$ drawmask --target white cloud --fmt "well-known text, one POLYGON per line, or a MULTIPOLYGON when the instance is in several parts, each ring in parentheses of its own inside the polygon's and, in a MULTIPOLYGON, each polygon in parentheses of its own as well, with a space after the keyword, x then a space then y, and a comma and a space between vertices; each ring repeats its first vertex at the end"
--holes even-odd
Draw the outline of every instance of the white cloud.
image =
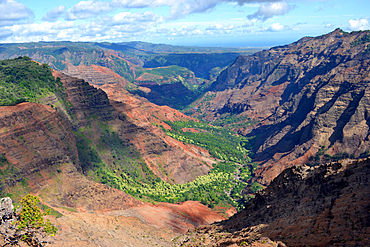
POLYGON ((220 23, 214 23, 216 24, 211 24, 210 26, 205 29, 208 30, 230 30, 234 29, 239 28, 239 26, 230 24, 231 25, 224 25, 220 23))
POLYGON ((249 27, 254 25, 254 23, 252 22, 247 22, 242 25, 244 27, 249 27))
POLYGON ((113 9, 108 2, 96 1, 81 1, 68 10, 65 19, 70 20, 85 19, 94 17, 100 14, 109 12, 113 10, 113 9))
POLYGON ((349 20, 349 29, 353 31, 364 30, 369 30, 370 28, 369 18, 365 18, 359 19, 359 18, 357 19, 353 19, 349 20))
POLYGON ((175 1, 152 0, 151 0, 113 0, 111 1, 111 5, 112 7, 125 8, 145 8, 149 7, 153 8, 161 6, 169 6, 174 5, 175 1))
POLYGON ((328 28, 333 28, 333 24, 331 23, 326 22, 322 24, 325 26, 323 27, 328 28))
POLYGON ((173 20, 182 18, 190 14, 207 12, 211 11, 218 5, 224 3, 236 3, 241 6, 245 4, 251 3, 255 3, 276 2, 282 0, 181 0, 183 1, 175 0, 112 0, 111 6, 117 8, 156 8, 162 6, 166 6, 170 7, 170 14, 167 19, 173 20))
POLYGON ((284 15, 288 13, 291 9, 290 5, 284 2, 278 2, 274 3, 266 3, 262 4, 258 10, 258 11, 251 15, 247 16, 248 19, 259 19, 263 21, 265 21, 268 19, 278 15, 284 15))
POLYGON ((14 24, 19 21, 31 18, 35 17, 34 16, 33 12, 29 9, 24 4, 11 0, 1 0, 0 3, 0 25, 10 25, 14 24))
POLYGON ((113 16, 112 21, 111 23, 115 25, 126 24, 145 23, 157 24, 158 23, 162 21, 161 17, 155 13, 150 11, 144 11, 146 12, 138 13, 122 12, 113 16))
POLYGON ((5 28, 0 28, 0 40, 5 40, 7 38, 12 36, 13 32, 12 33, 9 29, 5 28))
POLYGON ((55 21, 59 19, 65 12, 66 10, 65 6, 61 5, 57 7, 56 7, 51 10, 47 12, 47 14, 43 16, 42 20, 45 21, 55 21))
POLYGON ((284 26, 279 23, 273 23, 273 24, 265 30, 273 32, 279 32, 284 30, 285 28, 284 26))

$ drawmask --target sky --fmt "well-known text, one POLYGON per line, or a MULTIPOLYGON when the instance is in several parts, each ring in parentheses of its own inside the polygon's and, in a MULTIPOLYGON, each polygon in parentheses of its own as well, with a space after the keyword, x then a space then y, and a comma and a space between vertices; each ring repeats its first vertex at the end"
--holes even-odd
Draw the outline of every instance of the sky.
POLYGON ((261 47, 283 45, 294 42, 305 36, 317 36, 331 32, 337 28, 347 31, 370 30, 370 0, 287 0, 283 1, 275 0, 105 0, 80 1, 76 0, 53 1, 27 0, 0 0, 0 43, 11 43, 49 41, 58 41, 109 42, 116 43, 134 41, 178 45, 201 46, 238 47, 261 47))

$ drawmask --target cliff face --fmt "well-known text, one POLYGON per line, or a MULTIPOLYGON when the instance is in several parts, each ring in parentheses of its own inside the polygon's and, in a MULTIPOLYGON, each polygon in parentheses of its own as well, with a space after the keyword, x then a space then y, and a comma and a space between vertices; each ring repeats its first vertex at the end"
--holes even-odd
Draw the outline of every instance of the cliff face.
POLYGON ((362 160, 344 160, 339 162, 326 164, 316 168, 305 166, 300 166, 287 169, 274 179, 266 189, 257 193, 255 197, 247 203, 245 209, 228 220, 214 225, 196 228, 188 238, 203 239, 214 239, 208 246, 226 246, 223 244, 240 244, 244 242, 249 243, 253 242, 252 238, 261 239, 261 237, 269 238, 275 241, 285 242, 289 246, 360 246, 369 242, 370 215, 369 211, 370 193, 369 181, 370 169, 370 159, 362 160))
POLYGON ((329 155, 340 153, 347 153, 356 157, 366 154, 369 150, 369 113, 368 109, 370 92, 368 87, 370 54, 367 49, 369 32, 361 32, 345 33, 339 29, 331 33, 323 36, 312 38, 303 38, 295 43, 285 46, 272 48, 255 54, 251 56, 240 56, 233 65, 221 73, 216 82, 212 85, 214 98, 206 104, 200 104, 201 113, 207 113, 210 120, 221 114, 227 113, 247 117, 260 123, 251 127, 238 128, 239 133, 255 138, 254 145, 255 159, 263 164, 263 168, 256 172, 262 174, 261 182, 266 183, 276 176, 285 168, 290 165, 300 164, 308 162, 308 158, 316 153, 320 148, 325 146, 325 153, 329 155))
MULTIPOLYGON (((213 161, 209 160, 207 152, 201 153, 190 153, 169 144, 164 133, 157 128, 154 130, 148 127, 148 123, 145 128, 120 112, 120 103, 115 103, 116 108, 112 106, 106 94, 100 89, 95 88, 83 80, 67 76, 56 71, 54 75, 60 77, 67 90, 68 98, 72 104, 69 115, 77 117, 74 123, 77 128, 94 128, 95 130, 88 131, 88 137, 98 146, 104 131, 98 122, 102 122, 110 127, 113 131, 117 133, 122 141, 124 146, 137 150, 148 166, 154 173, 162 179, 169 182, 182 183, 190 181, 201 175, 205 175, 209 170, 213 161), (204 160, 208 161, 209 165, 203 163, 204 160)), ((103 158, 105 162, 110 163, 115 161, 107 156, 103 158)), ((111 156, 115 156, 112 152, 111 156)))
POLYGON ((78 78, 83 79, 94 85, 105 84, 120 84, 126 86, 129 82, 124 78, 110 69, 110 68, 97 65, 83 65, 75 66, 69 63, 68 62, 66 67, 63 71, 63 73, 73 77, 77 77, 78 78))
POLYGON ((10 163, 18 168, 21 176, 34 174, 50 167, 56 167, 64 163, 75 162, 77 170, 81 170, 78 159, 78 155, 74 137, 71 126, 69 122, 60 117, 56 110, 49 106, 32 103, 22 103, 15 106, 0 107, 0 151, 10 163))
MULTIPOLYGON (((159 158, 156 156, 145 156, 149 163, 154 163, 161 162, 160 159, 165 161, 165 166, 174 171, 176 171, 177 176, 183 176, 181 171, 183 166, 192 165, 194 170, 201 169, 205 169, 196 164, 200 161, 206 164, 210 167, 216 162, 210 155, 208 151, 203 148, 193 145, 180 142, 168 136, 157 126, 161 126, 167 129, 172 128, 164 122, 167 121, 195 120, 178 111, 167 106, 158 106, 141 97, 130 94, 120 85, 108 85, 98 86, 107 93, 112 105, 119 111, 126 115, 138 126, 153 134, 164 141, 169 148, 169 150, 166 154, 159 158), (171 167, 170 167, 166 164, 171 164, 171 167)), ((141 147, 140 140, 132 140, 139 149, 141 147)), ((143 149, 141 153, 146 153, 143 149)))

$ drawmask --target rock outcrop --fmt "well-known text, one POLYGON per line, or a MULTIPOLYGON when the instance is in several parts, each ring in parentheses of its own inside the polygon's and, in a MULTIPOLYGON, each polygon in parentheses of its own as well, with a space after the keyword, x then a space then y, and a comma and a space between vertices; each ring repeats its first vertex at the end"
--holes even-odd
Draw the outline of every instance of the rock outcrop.
POLYGON ((290 246, 363 246, 370 242, 370 215, 369 211, 370 195, 370 158, 360 160, 344 160, 337 162, 325 164, 318 167, 298 166, 287 169, 274 179, 268 187, 256 194, 256 197, 247 202, 245 209, 227 220, 210 226, 198 227, 188 235, 200 240, 211 241, 209 246, 225 246, 225 244, 241 246, 243 242, 247 243, 252 241, 251 236, 260 239, 265 237, 276 241, 280 241, 290 246))

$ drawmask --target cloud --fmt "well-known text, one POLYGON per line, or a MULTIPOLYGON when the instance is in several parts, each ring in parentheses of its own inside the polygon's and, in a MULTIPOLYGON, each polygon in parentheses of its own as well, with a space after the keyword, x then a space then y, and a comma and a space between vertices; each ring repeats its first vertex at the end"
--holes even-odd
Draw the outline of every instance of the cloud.
POLYGON ((46 15, 42 17, 42 20, 45 21, 55 21, 59 19, 65 12, 66 10, 65 6, 61 5, 57 7, 56 7, 49 11, 48 11, 46 15))
POLYGON ((284 2, 276 2, 274 3, 266 3, 262 4, 258 10, 258 11, 251 15, 246 16, 249 19, 258 19, 264 21, 274 16, 287 14, 291 9, 290 5, 284 2))
POLYGON ((216 24, 211 24, 210 26, 205 29, 208 30, 230 30, 240 27, 236 25, 224 25, 220 23, 214 23, 216 24))
POLYGON ((324 22, 323 24, 325 28, 333 28, 333 24, 328 22, 324 22))
POLYGON ((116 25, 128 24, 141 23, 147 23, 156 24, 162 21, 161 17, 155 13, 150 11, 144 11, 146 12, 138 13, 122 12, 113 16, 111 23, 111 24, 116 25))
POLYGON ((279 32, 284 30, 285 28, 284 26, 279 23, 273 23, 273 24, 265 30, 273 32, 279 32))
POLYGON ((167 19, 178 19, 182 18, 187 15, 196 13, 200 13, 209 11, 213 9, 219 2, 220 1, 214 0, 202 0, 198 1, 178 1, 175 5, 171 6, 171 9, 170 14, 167 19))
POLYGON ((207 12, 211 11, 218 5, 224 3, 236 3, 241 6, 247 3, 255 3, 276 2, 282 0, 218 0, 185 0, 181 1, 177 0, 112 0, 111 6, 115 8, 156 8, 162 6, 166 6, 170 7, 170 13, 167 19, 172 20, 179 19, 191 14, 207 12))
POLYGON ((12 0, 0 0, 0 25, 12 25, 18 22, 19 21, 28 19, 34 17, 34 13, 23 4, 12 0))
MULTIPOLYGON (((45 40, 98 41, 122 42, 124 40, 150 40, 170 38, 196 37, 208 35, 239 35, 243 31, 241 27, 250 27, 254 25, 255 20, 248 21, 244 18, 240 20, 232 20, 226 23, 222 22, 212 24, 208 24, 208 27, 190 22, 177 23, 177 22, 165 23, 165 20, 177 19, 191 14, 210 11, 216 6, 223 3, 234 3, 233 5, 243 5, 250 2, 257 3, 265 3, 265 1, 253 0, 185 0, 181 1, 175 0, 114 0, 110 3, 102 0, 81 1, 68 10, 62 5, 52 9, 45 14, 42 19, 43 23, 32 23, 32 21, 24 22, 33 16, 33 13, 22 4, 17 3, 13 0, 0 0, 0 7, 5 4, 14 7, 12 15, 18 13, 18 18, 7 16, 7 20, 1 13, 0 26, 0 40, 3 42, 24 42, 45 40), (147 7, 154 8, 166 5, 170 11, 166 18, 152 11, 148 11, 138 12, 137 9, 147 7), (137 8, 133 11, 126 10, 121 12, 119 8, 137 8), (12 22, 12 25, 4 26, 5 23, 12 22), (18 11, 14 8, 18 6, 18 11), (64 17, 65 20, 59 20, 64 17)), ((275 22, 271 27, 264 29, 260 28, 260 32, 289 30, 287 27, 275 22)))
POLYGON ((365 30, 369 30, 370 28, 369 18, 365 18, 359 19, 359 18, 357 19, 353 19, 349 20, 349 29, 352 31, 365 30))
POLYGON ((65 19, 68 20, 86 19, 94 17, 100 14, 109 12, 113 10, 113 9, 108 2, 94 1, 81 1, 75 5, 67 11, 65 19))
POLYGON ((5 28, 0 28, 0 40, 6 39, 7 38, 11 36, 12 36, 13 33, 9 30, 5 28))
POLYGON ((161 6, 170 6, 174 4, 175 3, 171 1, 151 0, 112 0, 110 5, 113 7, 124 8, 145 8, 149 7, 153 8, 161 6))
POLYGON ((244 23, 242 27, 249 27, 254 25, 254 23, 252 22, 247 22, 245 23, 244 23))

